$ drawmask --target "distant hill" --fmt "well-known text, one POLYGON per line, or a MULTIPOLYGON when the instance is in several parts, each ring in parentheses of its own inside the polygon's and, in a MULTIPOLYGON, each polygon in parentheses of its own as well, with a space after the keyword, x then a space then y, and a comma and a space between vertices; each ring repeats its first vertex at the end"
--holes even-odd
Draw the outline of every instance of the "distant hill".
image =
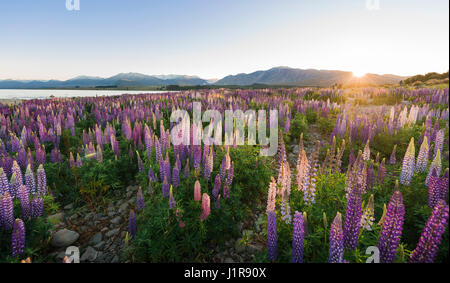
POLYGON ((424 75, 416 75, 408 78, 402 81, 402 83, 407 84, 412 84, 418 82, 426 82, 430 80, 444 80, 449 78, 449 71, 446 72, 441 74, 435 72, 431 72, 424 75))
POLYGON ((11 88, 24 89, 61 88, 103 88, 108 87, 121 88, 136 87, 140 88, 144 87, 187 86, 241 86, 262 85, 295 86, 307 86, 328 87, 336 84, 347 85, 373 85, 396 84, 408 78, 394 75, 387 75, 367 74, 360 78, 354 77, 351 72, 334 70, 298 69, 287 67, 278 67, 263 71, 258 71, 247 74, 230 75, 218 80, 214 79, 210 79, 206 80, 196 76, 178 75, 156 75, 152 76, 138 73, 121 73, 111 77, 107 78, 84 76, 79 76, 65 81, 53 80, 44 81, 36 80, 31 81, 17 80, 0 80, 0 88, 13 89, 11 88))
POLYGON ((187 85, 205 85, 209 82, 198 77, 181 75, 157 76, 153 76, 137 73, 123 73, 107 78, 81 76, 64 81, 55 80, 43 81, 36 80, 32 81, 6 80, 0 80, 0 88, 12 89, 10 88, 24 89, 28 88, 32 89, 47 88, 80 88, 91 87, 114 86, 119 88, 124 87, 134 87, 157 86, 178 85, 182 86, 187 85))
POLYGON ((252 84, 285 85, 314 86, 324 87, 336 84, 352 84, 356 83, 361 84, 381 85, 386 84, 394 84, 405 78, 400 76, 392 75, 384 75, 368 74, 360 78, 355 78, 351 72, 332 70, 300 69, 297 69, 286 67, 278 67, 263 71, 258 71, 248 74, 240 74, 228 76, 214 83, 216 85, 254 85, 252 84))

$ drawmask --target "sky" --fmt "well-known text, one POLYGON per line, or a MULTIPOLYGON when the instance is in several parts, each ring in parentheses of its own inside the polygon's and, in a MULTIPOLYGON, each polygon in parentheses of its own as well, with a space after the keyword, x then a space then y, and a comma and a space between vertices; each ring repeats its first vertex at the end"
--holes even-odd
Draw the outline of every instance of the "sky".
POLYGON ((0 79, 53 79, 64 80, 82 75, 108 77, 118 73, 135 72, 151 75, 170 74, 196 75, 206 79, 223 77, 231 74, 246 73, 278 66, 351 71, 356 75, 362 75, 366 73, 412 75, 434 71, 443 72, 449 70, 449 0, 216 0, 79 0, 80 10, 67 10, 65 0, 0 0, 0 79))

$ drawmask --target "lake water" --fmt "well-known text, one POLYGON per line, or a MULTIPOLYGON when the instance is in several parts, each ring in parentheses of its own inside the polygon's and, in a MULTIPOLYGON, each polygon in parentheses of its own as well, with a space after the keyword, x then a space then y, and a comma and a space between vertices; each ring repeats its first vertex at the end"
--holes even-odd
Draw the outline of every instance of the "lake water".
POLYGON ((50 98, 50 96, 59 97, 84 97, 107 96, 111 96, 125 94, 131 94, 154 93, 166 93, 171 91, 158 91, 136 90, 130 91, 132 90, 61 90, 49 89, 51 90, 43 89, 0 89, 0 99, 43 99, 50 98))

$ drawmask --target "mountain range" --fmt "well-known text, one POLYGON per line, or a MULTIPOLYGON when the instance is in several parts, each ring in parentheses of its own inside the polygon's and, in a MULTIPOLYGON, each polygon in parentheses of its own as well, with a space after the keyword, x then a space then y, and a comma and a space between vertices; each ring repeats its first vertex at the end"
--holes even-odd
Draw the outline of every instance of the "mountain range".
POLYGON ((228 85, 247 86, 256 84, 310 86, 326 87, 335 84, 359 84, 372 85, 395 84, 406 78, 401 76, 391 75, 387 75, 367 74, 360 78, 354 77, 351 72, 332 70, 298 69, 287 67, 276 67, 268 70, 261 71, 245 74, 230 75, 218 80, 211 80, 203 79, 197 76, 177 75, 153 75, 153 76, 137 73, 123 73, 107 78, 84 76, 79 76, 65 81, 55 80, 0 80, 0 88, 5 89, 30 89, 53 88, 79 88, 102 87, 114 87, 118 88, 131 87, 161 86, 176 85, 182 86, 207 85, 227 86, 228 85))

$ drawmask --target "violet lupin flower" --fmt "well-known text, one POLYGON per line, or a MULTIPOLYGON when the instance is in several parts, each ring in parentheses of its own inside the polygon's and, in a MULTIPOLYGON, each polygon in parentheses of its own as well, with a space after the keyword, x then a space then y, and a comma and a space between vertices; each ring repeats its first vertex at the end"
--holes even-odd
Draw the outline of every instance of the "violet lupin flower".
POLYGON ((175 166, 173 169, 172 176, 172 183, 175 188, 177 188, 179 185, 180 181, 179 172, 180 174, 178 167, 179 166, 175 166))
POLYGON ((390 160, 389 161, 391 165, 397 164, 396 163, 396 149, 397 145, 394 145, 393 150, 390 156, 390 160))
POLYGON ((430 166, 429 171, 427 177, 425 181, 425 185, 429 186, 429 179, 432 173, 433 169, 436 169, 436 172, 438 176, 441 174, 442 166, 441 161, 441 157, 440 150, 438 150, 436 155, 430 166))
POLYGON ((6 174, 4 171, 2 167, 0 167, 0 195, 2 195, 7 192, 10 193, 11 187, 10 189, 10 184, 6 174))
POLYGON ((419 151, 415 168, 415 172, 425 172, 427 167, 429 150, 428 139, 425 135, 419 151))
POLYGON ((443 130, 439 130, 436 135, 434 151, 434 155, 435 157, 439 149, 442 154, 444 139, 444 132, 443 130))
POLYGON ((9 230, 13 227, 14 221, 13 201, 13 197, 11 196, 9 192, 5 192, 4 194, 0 196, 0 226, 2 226, 5 230, 9 230))
POLYGON ((349 250, 354 250, 358 243, 358 239, 361 222, 362 212, 362 208, 361 191, 359 187, 355 184, 351 190, 348 196, 347 206, 344 225, 344 247, 349 250))
POLYGON ((42 164, 38 166, 37 173, 37 190, 38 194, 42 195, 46 195, 47 189, 47 185, 46 174, 43 166, 42 164))
POLYGON ((281 203, 281 211, 282 219, 286 224, 290 224, 292 220, 292 216, 291 215, 289 201, 287 200, 283 200, 281 203))
POLYGON ((439 244, 441 243, 442 237, 448 222, 449 212, 449 207, 444 200, 440 200, 437 204, 433 209, 432 214, 425 225, 424 232, 422 233, 416 248, 412 253, 410 259, 409 263, 432 263, 437 253, 439 244))
POLYGON ((43 212, 43 200, 39 195, 35 195, 32 200, 31 203, 31 217, 33 218, 37 218, 41 216, 43 212))
POLYGON ((296 263, 302 263, 303 261, 303 251, 304 233, 303 216, 300 212, 296 211, 294 215, 293 233, 292 252, 292 257, 291 262, 296 263))
POLYGON ((23 254, 25 247, 25 229, 23 221, 20 219, 16 219, 14 223, 11 239, 11 243, 12 257, 15 257, 19 255, 23 254))
POLYGON ((29 219, 31 216, 31 208, 29 196, 27 187, 23 185, 21 186, 20 187, 18 193, 18 197, 20 201, 21 208, 22 214, 22 218, 25 220, 29 219))
POLYGON ((446 200, 448 192, 449 186, 449 168, 447 168, 442 178, 441 179, 440 199, 446 200))
POLYGON ((234 171, 234 160, 233 162, 232 160, 231 165, 228 171, 227 180, 227 184, 228 184, 230 188, 231 186, 233 181, 234 171))
POLYGON ((212 195, 216 200, 218 197, 221 186, 221 179, 219 174, 217 174, 215 179, 214 186, 212 191, 212 195))
POLYGON ((329 254, 329 258, 328 262, 331 263, 341 263, 343 262, 344 250, 344 239, 342 225, 342 219, 341 215, 338 211, 337 214, 332 224, 331 224, 329 240, 330 242, 329 254))
POLYGON ((219 210, 221 208, 220 201, 220 195, 221 197, 220 193, 217 198, 215 200, 215 209, 219 210))
POLYGON ((30 165, 28 165, 26 170, 25 177, 25 184, 28 190, 29 195, 30 194, 32 194, 36 193, 36 185, 34 175, 33 173, 30 165))
POLYGON ((401 173, 400 178, 400 183, 406 186, 409 186, 412 177, 414 172, 415 162, 415 155, 414 138, 411 138, 410 142, 405 154, 403 161, 401 173))
POLYGON ((156 177, 153 170, 151 166, 150 167, 148 171, 148 173, 149 183, 155 181, 156 181, 156 177))
POLYGON ((141 187, 139 187, 137 193, 137 207, 139 211, 144 209, 145 207, 145 202, 142 191, 141 187))
POLYGON ((433 167, 431 176, 429 177, 428 194, 428 205, 431 209, 432 208, 436 205, 441 196, 441 179, 437 174, 437 172, 435 168, 434 169, 433 167))
POLYGON ((378 247, 380 252, 380 261, 383 263, 392 263, 395 258, 397 248, 401 237, 403 226, 405 210, 404 206, 401 192, 396 188, 392 197, 388 205, 382 226, 382 230, 380 235, 378 247))
POLYGON ((268 237, 268 241, 267 245, 268 249, 268 257, 270 261, 276 261, 278 256, 277 241, 277 229, 276 216, 274 211, 269 211, 268 216, 268 224, 267 229, 268 229, 267 233, 268 237))
POLYGON ((135 239, 134 238, 137 232, 137 228, 136 217, 134 210, 130 210, 129 219, 128 228, 131 239, 135 239))
POLYGON ((169 195, 170 187, 167 180, 167 177, 164 177, 164 180, 162 186, 162 194, 164 198, 168 197, 169 195))

